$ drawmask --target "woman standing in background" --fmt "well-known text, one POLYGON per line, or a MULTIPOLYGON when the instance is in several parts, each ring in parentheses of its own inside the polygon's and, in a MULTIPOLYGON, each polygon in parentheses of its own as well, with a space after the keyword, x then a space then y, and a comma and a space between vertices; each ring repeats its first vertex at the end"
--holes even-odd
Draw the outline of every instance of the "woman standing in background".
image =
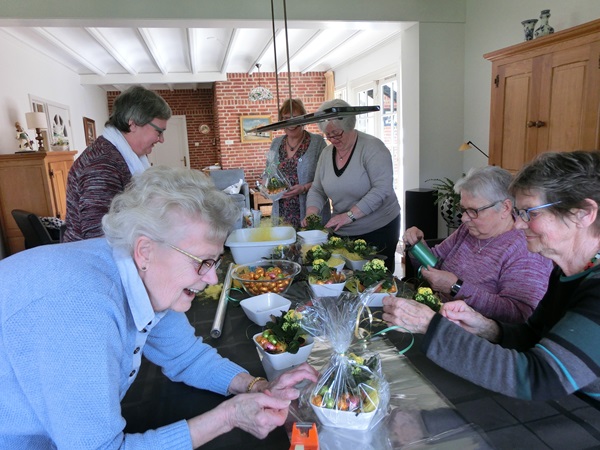
MULTIPOLYGON (((301 126, 284 128, 285 135, 275 138, 272 143, 267 158, 267 166, 274 164, 290 183, 291 188, 287 191, 279 201, 273 202, 272 218, 280 218, 280 222, 300 228, 302 219, 306 214, 306 195, 312 184, 318 160, 321 153, 326 144, 322 136, 310 133, 301 126)), ((299 99, 287 99, 280 108, 278 115, 280 121, 307 114, 303 102, 299 99)), ((322 218, 323 223, 327 222, 330 215, 328 211, 324 211, 322 218)))

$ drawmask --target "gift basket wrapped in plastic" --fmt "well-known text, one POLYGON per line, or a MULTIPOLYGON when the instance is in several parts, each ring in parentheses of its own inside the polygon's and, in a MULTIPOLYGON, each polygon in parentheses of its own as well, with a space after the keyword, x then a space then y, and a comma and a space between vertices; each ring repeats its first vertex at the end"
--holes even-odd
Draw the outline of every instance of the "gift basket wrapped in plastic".
POLYGON ((287 192, 290 188, 290 183, 278 168, 276 163, 273 162, 268 164, 266 169, 263 173, 260 180, 257 185, 257 187, 263 196, 273 201, 277 201, 281 199, 285 192, 287 192))
POLYGON ((314 298, 311 306, 306 306, 303 310, 302 328, 313 336, 324 340, 331 346, 331 355, 329 360, 321 370, 317 381, 304 389, 299 401, 299 410, 305 413, 307 409, 312 410, 321 424, 326 426, 356 430, 368 430, 373 428, 386 416, 390 395, 389 386, 383 374, 379 355, 365 350, 365 346, 359 345, 353 346, 354 330, 365 304, 368 300, 369 292, 360 295, 344 292, 334 302, 329 298, 314 298))

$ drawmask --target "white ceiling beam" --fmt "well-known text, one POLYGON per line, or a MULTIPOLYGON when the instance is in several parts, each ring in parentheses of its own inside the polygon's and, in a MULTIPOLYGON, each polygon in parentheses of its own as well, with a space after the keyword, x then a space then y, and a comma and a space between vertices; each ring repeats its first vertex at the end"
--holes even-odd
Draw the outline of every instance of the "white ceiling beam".
POLYGON ((386 38, 380 41, 376 42, 371 46, 359 54, 355 54, 348 58, 342 61, 338 64, 329 70, 335 71, 335 69, 359 60, 369 55, 375 49, 385 45, 389 42, 397 38, 402 32, 400 31, 390 35, 386 38))
POLYGON ((126 58, 113 46, 97 28, 85 28, 86 31, 119 63, 129 74, 134 75, 138 74, 136 69, 135 69, 128 63, 126 58))
POLYGON ((116 85, 123 84, 168 84, 191 83, 211 83, 217 81, 227 81, 227 75, 219 72, 206 72, 195 74, 187 73, 167 74, 140 74, 136 75, 118 74, 101 76, 97 75, 80 75, 81 85, 99 85, 112 84, 116 85))
MULTIPOLYGON (((306 40, 304 44, 292 55, 290 57, 290 65, 296 56, 317 39, 318 36, 323 33, 323 30, 317 30, 310 38, 306 40)), ((280 73, 284 70, 283 69, 287 67, 287 61, 285 61, 277 68, 277 72, 280 73)))
MULTIPOLYGON (((307 65, 306 65, 304 69, 301 69, 301 73, 304 74, 311 71, 311 69, 312 69, 326 59, 328 55, 338 50, 339 45, 338 45, 332 49, 328 52, 321 56, 311 63, 307 65)), ((351 34, 344 42, 346 42, 354 38, 359 35, 363 31, 359 30, 351 34)))
POLYGON ((139 28, 138 30, 150 54, 158 68, 162 74, 167 74, 168 71, 164 62, 161 57, 160 53, 149 30, 146 28, 139 28))
POLYGON ((237 28, 234 28, 231 33, 222 63, 220 69, 221 74, 226 75, 228 67, 232 57, 233 49, 239 36, 239 32, 237 28))
POLYGON ((106 75, 106 72, 84 57, 79 53, 74 50, 58 39, 52 34, 44 28, 35 28, 32 30, 45 39, 50 42, 57 47, 68 54, 73 58, 93 72, 99 75, 106 75))
MULTIPOLYGON (((266 53, 269 50, 273 47, 273 43, 274 41, 273 37, 271 37, 263 48, 259 54, 255 59, 252 65, 247 72, 249 76, 253 73, 256 68, 256 66, 266 53)), ((282 31, 282 29, 278 29, 275 33, 275 41, 279 35, 282 31)))
POLYGON ((199 54, 197 42, 197 30, 194 28, 188 28, 187 33, 189 52, 190 65, 192 73, 198 73, 200 70, 200 63, 198 55, 199 54))

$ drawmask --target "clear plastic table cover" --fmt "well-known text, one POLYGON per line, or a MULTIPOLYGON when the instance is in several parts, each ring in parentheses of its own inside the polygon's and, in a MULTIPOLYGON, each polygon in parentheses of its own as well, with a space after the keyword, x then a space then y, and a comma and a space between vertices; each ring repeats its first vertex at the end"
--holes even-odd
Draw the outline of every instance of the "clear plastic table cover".
MULTIPOLYGON (((388 449, 486 449, 493 448, 487 441, 484 433, 474 425, 466 422, 453 407, 421 373, 417 371, 407 358, 401 355, 393 344, 385 338, 377 338, 367 344, 368 350, 379 353, 385 376, 390 385, 391 397, 387 416, 371 431, 359 431, 328 427, 320 425, 313 411, 304 408, 300 409, 295 405, 291 407, 287 425, 290 432, 292 422, 314 422, 318 424, 320 450, 349 449, 373 450, 388 449)), ((317 340, 308 361, 312 365, 318 370, 328 361, 331 351, 325 343, 317 340)), ((407 344, 411 341, 407 335, 407 344)))

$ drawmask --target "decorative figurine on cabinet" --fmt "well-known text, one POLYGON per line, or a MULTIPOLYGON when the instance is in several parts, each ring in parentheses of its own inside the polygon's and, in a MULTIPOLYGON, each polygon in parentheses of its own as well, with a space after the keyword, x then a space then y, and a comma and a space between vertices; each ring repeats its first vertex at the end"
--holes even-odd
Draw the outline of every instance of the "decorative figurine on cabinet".
POLYGON ((34 151, 33 146, 33 140, 30 139, 26 131, 25 132, 19 122, 15 122, 16 132, 16 138, 19 142, 19 149, 26 151, 34 151))
POLYGON ((540 26, 536 29, 534 34, 536 38, 554 33, 554 28, 549 25, 548 21, 551 14, 549 9, 545 10, 542 10, 540 14, 540 26))

